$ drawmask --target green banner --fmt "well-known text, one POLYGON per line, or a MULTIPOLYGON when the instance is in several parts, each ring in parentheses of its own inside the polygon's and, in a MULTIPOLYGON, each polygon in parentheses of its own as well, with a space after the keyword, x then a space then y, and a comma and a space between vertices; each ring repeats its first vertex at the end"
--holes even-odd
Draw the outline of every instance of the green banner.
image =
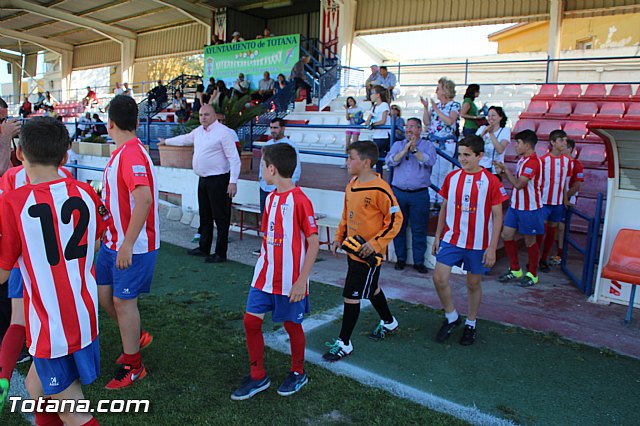
POLYGON ((292 68, 299 59, 299 48, 300 38, 299 34, 295 34, 226 44, 206 46, 204 53, 204 80, 206 85, 211 77, 224 81, 228 88, 232 87, 238 77, 238 73, 243 73, 249 82, 252 90, 257 89, 259 80, 263 78, 264 71, 268 71, 272 79, 276 80, 278 74, 282 73, 288 78, 292 68))

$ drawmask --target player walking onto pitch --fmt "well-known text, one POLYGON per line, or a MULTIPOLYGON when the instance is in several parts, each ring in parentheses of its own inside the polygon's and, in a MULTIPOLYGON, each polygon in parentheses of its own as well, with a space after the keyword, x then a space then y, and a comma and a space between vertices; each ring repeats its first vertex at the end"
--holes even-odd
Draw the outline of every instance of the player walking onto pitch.
POLYGON ((439 193, 443 199, 433 246, 433 254, 437 256, 434 280, 436 290, 445 312, 445 320, 436 337, 436 342, 444 342, 461 323, 460 319, 453 303, 451 286, 449 282, 452 266, 463 266, 468 273, 467 278, 468 313, 460 345, 472 345, 476 338, 476 317, 480 305, 482 293, 481 282, 485 267, 490 268, 495 264, 497 247, 502 224, 502 204, 508 197, 498 178, 479 164, 484 154, 484 140, 478 136, 472 135, 464 138, 459 144, 459 158, 462 168, 448 174, 439 193))
POLYGON ((263 239, 260 256, 254 270, 254 274, 247 302, 244 324, 250 361, 250 375, 245 377, 241 385, 231 396, 231 400, 245 400, 268 388, 271 382, 264 368, 264 340, 262 329, 264 314, 271 311, 273 322, 283 322, 290 339, 292 363, 290 372, 278 390, 279 395, 288 396, 298 392, 308 381, 304 366, 305 338, 302 323, 305 314, 309 313, 308 287, 310 274, 319 249, 318 230, 312 204, 300 188, 293 185, 292 176, 296 167, 296 151, 291 145, 280 143, 263 147, 262 176, 267 184, 277 186, 267 197, 262 222, 263 239))
POLYGON ((326 360, 332 362, 338 361, 353 352, 351 337, 359 316, 361 298, 368 298, 380 316, 381 320, 369 337, 374 340, 380 340, 398 330, 398 323, 391 313, 385 296, 378 284, 381 262, 388 245, 398 233, 402 225, 403 217, 397 202, 390 187, 372 168, 377 162, 379 157, 377 146, 371 141, 358 141, 348 146, 347 170, 353 177, 346 188, 343 213, 331 247, 333 254, 340 246, 348 252, 348 269, 343 292, 344 306, 342 325, 339 336, 322 357, 326 360))
MULTIPOLYGON (((53 118, 41 117, 27 121, 22 128, 17 155, 24 165, 30 183, 4 193, 0 199, 1 234, 0 251, 0 282, 5 282, 17 260, 24 280, 24 311, 28 313, 26 339, 33 362, 25 380, 31 399, 47 396, 57 400, 84 400, 81 384, 91 384, 99 375, 98 304, 97 289, 92 266, 96 247, 103 233, 113 226, 109 213, 90 186, 72 179, 60 177, 58 168, 66 163, 69 134, 64 125, 53 118)), ((45 412, 35 412, 35 422, 39 425, 98 425, 97 420, 88 413, 70 412, 45 412)))
POLYGON ((160 242, 158 214, 158 189, 152 160, 135 133, 138 124, 137 115, 137 104, 130 96, 120 95, 112 99, 108 108, 108 133, 116 143, 117 147, 106 166, 103 178, 102 198, 114 218, 114 231, 107 232, 97 257, 96 274, 99 287, 100 305, 119 326, 123 349, 123 353, 116 362, 121 364, 111 381, 106 385, 106 389, 119 389, 127 387, 146 376, 146 370, 141 359, 140 350, 152 342, 152 336, 142 329, 137 301, 140 294, 149 292, 160 242))

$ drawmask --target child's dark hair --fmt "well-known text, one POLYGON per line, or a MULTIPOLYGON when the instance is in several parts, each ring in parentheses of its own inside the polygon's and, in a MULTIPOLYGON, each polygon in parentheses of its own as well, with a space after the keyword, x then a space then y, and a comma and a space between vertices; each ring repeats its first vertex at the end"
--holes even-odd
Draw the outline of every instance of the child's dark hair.
POLYGON ((124 131, 135 131, 137 127, 138 111, 138 107, 134 99, 126 95, 118 95, 111 100, 108 107, 108 118, 120 129, 124 131))
POLYGON ((549 139, 550 141, 554 141, 561 138, 566 138, 567 136, 566 132, 562 130, 558 129, 553 131, 549 133, 549 139))
POLYGON ((472 150, 477 157, 480 153, 484 153, 484 140, 480 136, 474 135, 468 135, 461 140, 458 144, 460 146, 464 146, 472 150))
POLYGON ((520 140, 534 148, 538 140, 537 136, 535 132, 529 129, 524 129, 526 130, 521 131, 515 135, 515 140, 520 140))
POLYGON ((571 149, 572 152, 575 148, 575 140, 571 139, 567 139, 567 147, 571 149))
POLYGON ((348 154, 352 150, 357 152, 359 158, 363 161, 369 158, 370 162, 370 166, 372 167, 378 162, 379 158, 379 153, 377 145, 371 141, 356 141, 358 142, 351 143, 346 150, 348 154))
POLYGON ((20 146, 25 157, 30 163, 39 165, 59 167, 62 162, 69 147, 69 134, 65 125, 61 122, 51 117, 34 117, 23 124, 20 134, 19 141, 20 146))
POLYGON ((295 170, 297 163, 297 158, 295 149, 287 143, 278 143, 270 145, 264 146, 262 150, 262 156, 266 166, 268 166, 273 164, 277 170, 279 175, 285 178, 291 178, 295 170))

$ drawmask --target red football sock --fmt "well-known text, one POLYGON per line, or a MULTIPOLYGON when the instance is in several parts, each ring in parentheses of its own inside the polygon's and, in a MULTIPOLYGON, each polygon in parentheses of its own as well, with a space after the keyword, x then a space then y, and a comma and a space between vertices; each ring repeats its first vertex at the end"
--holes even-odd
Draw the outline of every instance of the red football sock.
MULTIPOLYGON (((36 426, 64 426, 63 420, 59 417, 58 413, 50 412, 42 412, 34 411, 35 422, 36 426)), ((51 398, 45 398, 45 401, 49 402, 51 398)), ((46 410, 46 404, 45 407, 46 410)))
POLYGON ((533 275, 537 277, 537 273, 538 263, 540 259, 539 255, 540 251, 537 244, 533 244, 533 245, 527 248, 528 252, 529 264, 529 272, 533 275))
POLYGON ((139 369, 142 365, 141 358, 139 350, 137 353, 133 354, 128 354, 124 353, 123 363, 126 365, 130 365, 134 369, 139 369))
POLYGON ((540 249, 541 251, 544 243, 544 239, 546 234, 546 224, 545 227, 545 234, 542 234, 536 235, 536 243, 540 249))
POLYGON ((297 324, 289 321, 285 321, 284 326, 289 335, 291 346, 291 350, 292 362, 291 371, 301 374, 304 372, 305 337, 303 328, 301 324, 297 324))
POLYGON ((25 328, 23 325, 11 324, 7 330, 2 340, 2 344, 0 348, 0 378, 4 378, 10 380, 18 358, 25 342, 25 328))
POLYGON ((92 418, 92 419, 82 425, 83 426, 99 426, 99 424, 96 418, 92 418))
POLYGON ((553 246, 555 240, 556 228, 555 226, 549 226, 545 235, 544 245, 543 247, 541 260, 547 260, 553 246))
POLYGON ((262 332, 262 319, 251 314, 245 313, 244 319, 244 323, 247 345, 250 361, 250 374, 252 379, 259 380, 265 377, 266 373, 263 362, 264 358, 264 338, 262 332))
POLYGON ((562 247, 558 246, 558 247, 557 251, 556 256, 561 257, 562 257, 563 249, 562 247))
POLYGON ((513 240, 505 240, 504 243, 505 250, 510 261, 510 269, 513 271, 517 271, 521 269, 519 264, 518 255, 518 247, 517 243, 513 240))

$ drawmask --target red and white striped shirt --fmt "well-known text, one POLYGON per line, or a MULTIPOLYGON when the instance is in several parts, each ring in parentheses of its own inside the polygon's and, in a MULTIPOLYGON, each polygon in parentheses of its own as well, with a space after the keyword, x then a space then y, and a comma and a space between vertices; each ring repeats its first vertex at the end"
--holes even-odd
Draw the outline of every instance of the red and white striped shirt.
POLYGON ((439 193, 446 201, 446 224, 442 240, 448 243, 464 249, 479 250, 484 250, 489 246, 492 229, 492 207, 500 204, 508 199, 507 193, 498 178, 483 167, 482 170, 472 174, 460 169, 453 171, 447 175, 439 193))
POLYGON ((89 184, 66 178, 35 185, 29 184, 5 193, 0 199, 1 234, 0 249, 2 253, 0 268, 10 270, 18 260, 24 284, 24 303, 27 345, 32 356, 51 359, 71 354, 89 345, 98 336, 98 298, 93 264, 96 242, 107 228, 112 225, 111 216, 89 184))
POLYGON ((529 156, 520 158, 516 167, 516 181, 521 176, 526 176, 529 180, 524 188, 520 189, 513 188, 511 200, 511 207, 517 210, 523 210, 530 211, 542 208, 541 195, 541 163, 535 152, 529 156))
MULTIPOLYGON (((581 162, 577 159, 572 159, 572 163, 571 167, 572 171, 571 176, 567 184, 567 191, 577 182, 585 182, 584 173, 584 168, 581 162)), ((579 193, 575 192, 569 201, 572 204, 576 204, 579 193)))
POLYGON ((113 216, 114 226, 105 232, 104 243, 108 249, 118 251, 124 240, 135 204, 132 193, 139 186, 150 186, 153 201, 146 221, 134 244, 133 254, 141 254, 159 249, 160 239, 158 213, 158 189, 154 166, 150 157, 144 146, 138 139, 133 138, 114 151, 104 171, 102 198, 107 208, 113 216))
POLYGON ((263 240, 261 254, 255 267, 251 286, 268 293, 288 296, 293 285, 299 277, 305 258, 308 244, 306 240, 310 235, 318 233, 313 207, 311 202, 298 186, 290 191, 282 193, 275 191, 269 194, 266 200, 262 223, 263 240))
MULTIPOLYGON (((20 165, 9 169, 3 174, 0 180, 0 194, 5 191, 18 188, 27 184, 30 182, 25 170, 24 171, 24 166, 20 165)), ((67 169, 60 167, 58 171, 59 176, 63 178, 68 177, 73 179, 73 175, 67 169)))
POLYGON ((557 157, 551 155, 551 153, 547 153, 540 158, 542 166, 542 202, 546 205, 559 205, 563 204, 563 191, 571 174, 571 158, 565 155, 561 155, 557 157))

